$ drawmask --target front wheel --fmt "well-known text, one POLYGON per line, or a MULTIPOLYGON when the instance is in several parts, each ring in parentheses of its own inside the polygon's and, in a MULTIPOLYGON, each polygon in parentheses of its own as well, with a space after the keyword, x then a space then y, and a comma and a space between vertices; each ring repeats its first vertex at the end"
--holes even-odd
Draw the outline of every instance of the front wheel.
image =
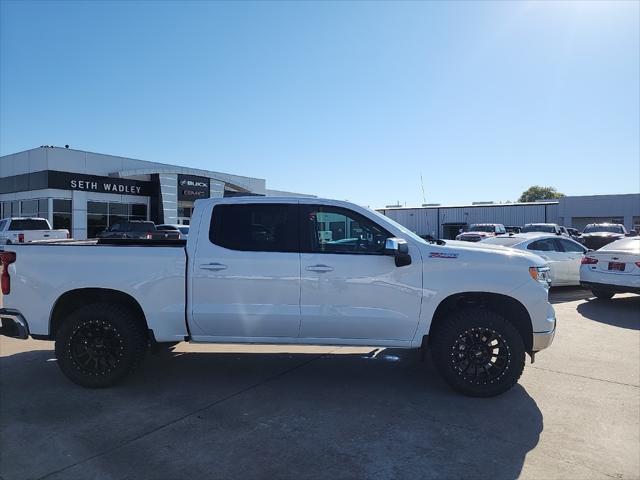
POLYGON ((55 351, 59 367, 66 376, 75 383, 84 387, 101 388, 116 384, 129 374, 141 363, 147 348, 147 335, 144 327, 130 310, 117 304, 97 303, 81 307, 66 318, 56 334, 55 351))
POLYGON ((610 300, 614 295, 614 293, 609 291, 599 290, 594 289, 592 292, 595 297, 601 300, 610 300))
POLYGON ((497 313, 482 309, 463 309, 452 312, 434 332, 431 345, 433 358, 440 373, 446 382, 454 389, 466 395, 478 397, 489 397, 501 394, 513 387, 520 377, 524 368, 525 358, 525 347, 521 336, 514 326, 497 313))

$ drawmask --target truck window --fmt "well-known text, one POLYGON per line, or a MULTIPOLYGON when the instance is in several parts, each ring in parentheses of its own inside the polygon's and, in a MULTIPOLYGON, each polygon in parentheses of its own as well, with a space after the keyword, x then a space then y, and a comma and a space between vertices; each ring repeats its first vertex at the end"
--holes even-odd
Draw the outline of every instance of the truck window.
POLYGON ((302 245, 302 251, 314 253, 382 254, 384 254, 385 240, 392 236, 388 231, 369 219, 355 212, 343 208, 327 206, 303 206, 302 245))
POLYGON ((299 252, 299 245, 298 222, 297 218, 298 206, 293 204, 239 204, 234 205, 216 205, 213 210, 209 233, 210 241, 214 244, 231 250, 273 252, 299 252))
POLYGON ((47 221, 43 219, 17 219, 11 221, 8 231, 43 230, 48 230, 50 229, 49 225, 47 221))

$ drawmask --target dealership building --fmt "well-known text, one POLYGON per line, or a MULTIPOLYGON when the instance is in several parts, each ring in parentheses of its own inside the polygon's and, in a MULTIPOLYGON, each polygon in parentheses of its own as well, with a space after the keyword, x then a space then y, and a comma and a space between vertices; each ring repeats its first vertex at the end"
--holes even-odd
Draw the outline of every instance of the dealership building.
POLYGON ((48 218, 54 228, 67 228, 75 239, 91 238, 114 223, 129 220, 150 220, 158 224, 189 224, 196 199, 244 195, 300 195, 289 192, 268 190, 264 179, 248 177, 65 148, 44 146, 0 157, 0 218, 23 216, 48 218))
POLYGON ((392 206, 377 210, 420 235, 430 235, 438 238, 453 239, 461 229, 467 229, 474 223, 498 223, 507 226, 523 226, 528 223, 555 223, 580 230, 590 223, 613 223, 624 224, 628 231, 634 229, 640 233, 640 193, 632 194, 581 196, 566 196, 557 200, 525 203, 500 203, 480 202, 476 204, 451 206, 429 205, 418 207, 408 207, 392 206))

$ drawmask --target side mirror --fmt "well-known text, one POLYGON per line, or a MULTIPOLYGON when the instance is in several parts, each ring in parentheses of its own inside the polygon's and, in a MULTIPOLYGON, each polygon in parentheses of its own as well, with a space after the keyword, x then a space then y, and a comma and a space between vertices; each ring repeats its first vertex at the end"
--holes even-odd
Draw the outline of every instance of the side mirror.
POLYGON ((386 255, 395 256, 395 263, 397 267, 407 266, 411 264, 411 257, 408 252, 409 252, 409 248, 408 244, 405 239, 397 238, 387 238, 385 242, 385 247, 384 252, 386 255))

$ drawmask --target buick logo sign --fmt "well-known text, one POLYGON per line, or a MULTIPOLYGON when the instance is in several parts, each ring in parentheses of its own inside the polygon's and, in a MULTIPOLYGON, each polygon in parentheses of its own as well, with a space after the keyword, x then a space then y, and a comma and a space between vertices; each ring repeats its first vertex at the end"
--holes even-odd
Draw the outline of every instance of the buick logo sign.
POLYGON ((184 179, 180 181, 180 185, 184 187, 194 187, 207 188, 209 187, 208 183, 200 181, 196 181, 185 179, 184 179))
POLYGON ((208 177, 203 177, 184 175, 178 175, 178 200, 191 201, 202 198, 208 198, 210 195, 210 181, 208 177))

